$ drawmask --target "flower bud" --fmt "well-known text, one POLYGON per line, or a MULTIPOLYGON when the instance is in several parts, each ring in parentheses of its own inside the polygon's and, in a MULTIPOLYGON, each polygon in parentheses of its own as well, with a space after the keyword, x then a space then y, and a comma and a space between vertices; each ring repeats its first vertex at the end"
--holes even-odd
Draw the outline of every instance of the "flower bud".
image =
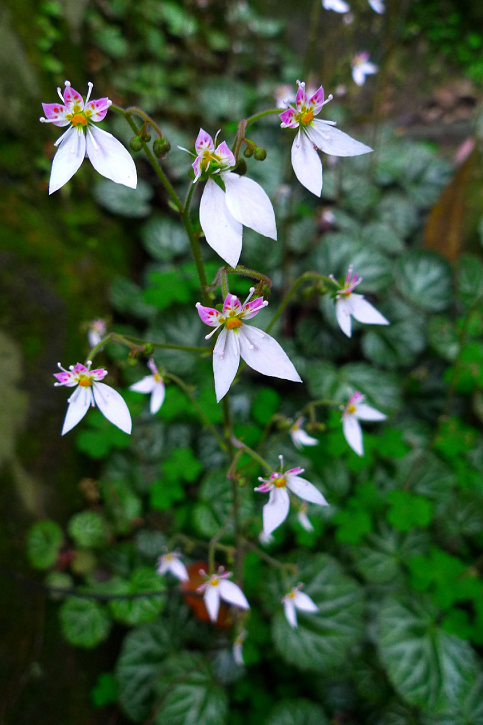
POLYGON ((263 148, 258 146, 254 152, 254 158, 259 161, 261 161, 265 160, 267 156, 267 151, 263 148))
POLYGON ((139 136, 135 136, 131 138, 129 143, 130 145, 131 150, 136 152, 141 150, 142 148, 142 141, 140 137, 139 136))
POLYGON ((252 156, 253 154, 253 148, 252 148, 249 146, 247 146, 244 151, 244 156, 248 158, 252 156))
POLYGON ((169 142, 166 138, 159 138, 154 141, 153 148, 154 153, 159 157, 165 156, 169 152, 171 148, 171 144, 169 142))
POLYGON ((141 134, 142 140, 145 142, 149 142, 151 139, 151 134, 147 132, 145 132, 141 134))

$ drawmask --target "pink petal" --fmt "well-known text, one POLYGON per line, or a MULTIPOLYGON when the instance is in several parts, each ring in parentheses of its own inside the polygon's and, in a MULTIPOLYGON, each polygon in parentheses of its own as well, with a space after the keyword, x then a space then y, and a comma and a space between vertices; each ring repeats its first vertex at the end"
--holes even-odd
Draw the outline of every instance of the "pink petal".
POLYGON ((66 117, 68 110, 63 104, 57 103, 49 103, 51 104, 42 103, 42 105, 46 118, 53 122, 55 126, 62 127, 68 125, 70 122, 66 117))
POLYGON ((206 150, 210 151, 214 151, 214 145, 213 138, 206 132, 201 127, 195 142, 195 149, 197 154, 201 154, 206 150))
POLYGON ((99 99, 90 101, 85 107, 84 111, 92 111, 91 120, 95 122, 102 121, 105 117, 111 104, 110 99, 106 97, 99 99))
POLYGON ((306 106, 307 100, 307 98, 305 89, 305 85, 304 83, 300 83, 298 89, 295 102, 298 110, 302 109, 305 104, 306 106))
POLYGON ((309 104, 312 108, 315 115, 319 113, 323 105, 324 105, 325 95, 323 86, 320 86, 318 90, 314 93, 310 99, 309 104))
POLYGON ((282 122, 281 125, 282 128, 296 128, 300 125, 295 119, 295 113, 294 109, 290 108, 280 114, 280 118, 282 122))
POLYGON ((204 323, 211 327, 216 327, 221 324, 220 319, 220 313, 214 308, 206 307, 197 302, 196 308, 201 319, 204 323))
POLYGON ((224 302, 223 309, 223 314, 226 315, 229 311, 234 311, 237 313, 242 313, 242 305, 239 300, 238 297, 232 294, 228 294, 224 302))
POLYGON ((216 149, 215 154, 220 157, 221 164, 227 168, 232 167, 236 165, 236 160, 234 155, 229 147, 224 140, 216 149))
POLYGON ((80 105, 81 109, 85 108, 84 107, 84 101, 82 95, 74 89, 70 85, 66 85, 64 91, 63 95, 65 103, 71 111, 74 105, 80 105))
POLYGON ((263 297, 259 297, 248 303, 244 306, 244 310, 243 319, 251 319, 254 317, 267 306, 268 302, 263 299, 263 297))

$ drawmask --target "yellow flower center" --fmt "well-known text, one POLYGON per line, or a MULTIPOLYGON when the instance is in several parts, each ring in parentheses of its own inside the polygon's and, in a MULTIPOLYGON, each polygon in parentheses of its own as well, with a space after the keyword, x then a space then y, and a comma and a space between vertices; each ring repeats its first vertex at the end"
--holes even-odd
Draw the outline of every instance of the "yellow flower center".
POLYGON ((242 327, 243 325, 242 321, 237 318, 233 318, 226 321, 226 327, 230 330, 242 327))
POLYGON ((273 481, 274 485, 278 488, 285 488, 287 484, 286 478, 282 477, 278 477, 280 478, 277 478, 273 481))
POLYGON ((158 383, 162 382, 162 377, 159 373, 155 373, 154 375, 154 379, 156 383, 158 383))
POLYGON ((311 109, 304 108, 298 115, 297 119, 302 126, 306 126, 311 124, 314 119, 314 111, 311 109))
POLYGON ((347 411, 348 413, 353 415, 354 414, 357 412, 357 409, 355 405, 353 404, 352 404, 348 406, 347 411))
POLYGON ((82 126, 84 127, 88 125, 88 119, 86 115, 82 111, 81 113, 77 113, 70 119, 73 126, 77 127, 82 126))
POLYGON ((220 582, 221 581, 217 578, 215 578, 211 580, 210 585, 215 587, 219 586, 220 582))
POLYGON ((91 387, 93 383, 92 378, 89 376, 82 374, 79 377, 79 385, 82 387, 91 387))

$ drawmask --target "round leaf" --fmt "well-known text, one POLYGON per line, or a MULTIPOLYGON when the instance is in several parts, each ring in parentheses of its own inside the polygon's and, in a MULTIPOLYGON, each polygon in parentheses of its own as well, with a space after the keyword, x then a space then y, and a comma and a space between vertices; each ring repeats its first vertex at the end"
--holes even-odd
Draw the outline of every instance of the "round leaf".
POLYGON ((59 611, 62 629, 64 636, 70 644, 84 648, 94 648, 102 642, 108 637, 111 625, 111 621, 106 612, 105 608, 98 603, 87 599, 73 598, 63 603, 59 611))
POLYGON ((29 531, 27 542, 27 551, 30 562, 34 568, 41 569, 48 569, 56 563, 63 540, 63 533, 61 527, 53 521, 47 520, 35 523, 29 531))
POLYGON ((295 699, 281 701, 272 709, 264 725, 328 725, 328 720, 322 708, 318 705, 308 700, 302 699, 295 699))
POLYGON ((431 252, 413 251, 400 258, 394 279, 398 289, 407 300, 419 309, 429 312, 439 312, 447 308, 451 301, 452 295, 452 282, 450 268, 446 261, 431 252))

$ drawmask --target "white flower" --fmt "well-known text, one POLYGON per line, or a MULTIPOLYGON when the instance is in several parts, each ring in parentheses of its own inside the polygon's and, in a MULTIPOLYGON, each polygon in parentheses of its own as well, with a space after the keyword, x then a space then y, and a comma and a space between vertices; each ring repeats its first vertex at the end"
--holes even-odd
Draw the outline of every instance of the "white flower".
POLYGON ((303 417, 297 419, 291 427, 289 431, 292 441, 296 448, 300 449, 306 446, 313 446, 318 445, 318 440, 308 435, 306 431, 302 428, 304 420, 303 417))
POLYGON ((228 294, 224 302, 222 313, 213 308, 206 307, 197 302, 196 306, 199 316, 204 323, 215 328, 206 338, 210 338, 221 326, 223 328, 219 335, 213 351, 213 367, 217 402, 221 400, 228 391, 239 367, 240 357, 252 368, 262 374, 301 383, 301 379, 289 358, 274 338, 256 327, 246 325, 245 321, 254 317, 269 303, 260 297, 250 301, 256 288, 251 287, 249 296, 242 305, 236 295, 228 294))
MULTIPOLYGON (((263 535, 268 536, 283 523, 288 516, 290 505, 289 491, 305 501, 324 506, 329 504, 317 488, 310 482, 300 477, 300 474, 304 472, 304 468, 295 468, 285 471, 273 472, 268 479, 258 478, 263 484, 253 490, 262 493, 269 493, 269 499, 263 508, 263 535)), ((283 469, 283 457, 280 455, 281 467, 283 469)))
POLYGON ((146 376, 136 383, 131 385, 129 389, 135 392, 143 393, 151 395, 150 402, 150 412, 154 415, 160 410, 165 398, 165 385, 162 377, 152 358, 148 362, 148 366, 151 371, 151 375, 146 376))
POLYGON ((215 148, 216 141, 204 130, 200 129, 195 145, 197 156, 193 164, 196 182, 203 173, 208 175, 200 203, 200 223, 207 242, 217 254, 231 266, 236 267, 241 253, 243 225, 248 227, 262 235, 277 240, 277 234, 274 211, 270 199, 260 185, 245 176, 241 176, 228 170, 236 165, 236 159, 226 143, 222 142, 215 148))
POLYGON ((383 14, 385 11, 384 0, 368 0, 370 6, 375 12, 379 14, 383 14))
POLYGON ((217 574, 214 574, 208 577, 205 583, 198 587, 197 592, 204 592, 204 602, 211 621, 216 622, 218 618, 219 609, 221 600, 242 609, 249 609, 250 607, 246 598, 239 586, 227 580, 232 576, 232 572, 224 572, 223 567, 220 567, 217 574))
POLYGON ((297 609, 303 612, 310 613, 314 613, 318 611, 318 607, 309 596, 299 590, 304 585, 300 584, 296 587, 295 587, 283 597, 282 601, 284 606, 285 617, 292 628, 297 628, 298 624, 297 619, 297 609))
POLYGON ((322 165, 317 149, 334 156, 355 156, 371 152, 371 148, 357 141, 347 134, 335 128, 335 122, 315 118, 320 112, 325 104, 332 100, 332 94, 324 101, 324 90, 322 86, 309 98, 306 92, 304 83, 297 81, 298 85, 295 107, 290 107, 280 115, 282 128, 299 129, 292 146, 291 156, 294 173, 302 185, 317 196, 321 195, 323 178, 322 173, 322 165))
POLYGON ((159 575, 164 575, 169 572, 182 582, 189 581, 189 575, 186 567, 180 559, 180 554, 174 550, 173 552, 169 552, 163 555, 159 558, 157 571, 159 575))
POLYGON ((298 512, 297 517, 298 521, 303 528, 308 532, 314 531, 314 528, 307 515, 308 507, 306 503, 302 503, 298 512))
POLYGON ((130 434, 132 429, 132 422, 128 407, 119 393, 111 387, 101 382, 109 372, 104 369, 91 370, 92 361, 88 361, 87 367, 79 363, 67 370, 57 363, 62 372, 54 374, 58 382, 53 385, 57 386, 76 387, 75 391, 68 400, 68 407, 62 430, 62 436, 70 431, 85 415, 90 407, 97 406, 103 415, 112 423, 126 433, 130 434))
POLYGON ((369 61, 369 54, 366 52, 355 55, 352 61, 352 76, 355 83, 359 86, 365 85, 366 77, 378 72, 378 66, 369 61))
POLYGON ((59 147, 53 161, 49 187, 50 195, 70 180, 87 156, 96 170, 102 175, 115 182, 133 188, 137 187, 137 172, 132 156, 122 144, 110 134, 92 125, 104 119, 112 102, 107 98, 89 101, 93 85, 89 82, 86 100, 72 88, 69 81, 65 81, 64 96, 59 87, 57 91, 62 103, 42 104, 46 117, 40 117, 42 123, 52 123, 59 127, 69 126, 68 130, 56 141, 55 146, 59 147))
POLYGON ((105 320, 101 319, 97 319, 89 323, 88 332, 88 341, 91 348, 93 348, 99 344, 106 335, 106 324, 105 320))
POLYGON ((233 643, 233 649, 232 649, 234 661, 238 666, 243 667, 245 663, 244 664, 243 651, 243 647, 247 634, 246 630, 242 629, 238 634, 233 643))
POLYGON ((343 0, 322 0, 322 5, 325 10, 333 11, 337 13, 341 13, 341 14, 349 12, 350 8, 349 4, 343 0))
POLYGON ((351 317, 362 323, 380 325, 387 325, 391 323, 380 313, 370 303, 365 300, 363 295, 356 294, 352 291, 362 282, 362 277, 353 272, 352 267, 349 267, 344 285, 337 291, 336 296, 335 308, 337 321, 342 331, 350 338, 352 333, 351 317))
POLYGON ((386 415, 364 403, 365 397, 362 393, 356 392, 350 399, 344 410, 342 421, 344 435, 349 446, 361 457, 364 453, 363 449, 362 430, 358 420, 369 421, 381 421, 386 419, 386 415))

